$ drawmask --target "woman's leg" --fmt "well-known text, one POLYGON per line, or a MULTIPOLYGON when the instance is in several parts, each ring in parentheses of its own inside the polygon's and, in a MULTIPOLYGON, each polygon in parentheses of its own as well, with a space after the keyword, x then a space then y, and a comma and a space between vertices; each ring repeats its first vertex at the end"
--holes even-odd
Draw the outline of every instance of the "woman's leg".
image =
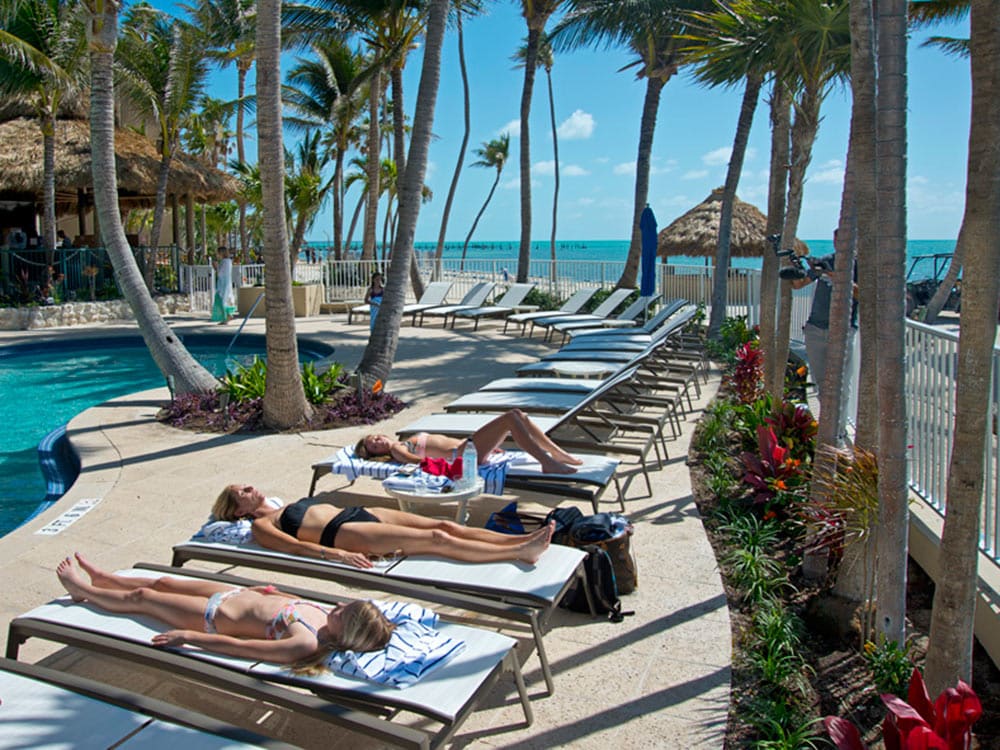
POLYGON ((481 463, 485 463, 490 453, 502 444, 509 434, 517 446, 538 460, 546 473, 571 473, 575 471, 571 466, 582 464, 580 460, 565 452, 519 409, 513 409, 484 425, 471 436, 478 451, 481 463))
POLYGON ((535 563, 549 545, 552 527, 545 534, 514 545, 500 544, 454 537, 438 529, 420 529, 383 523, 347 523, 338 530, 336 541, 337 547, 350 551, 371 554, 389 554, 400 551, 405 554, 421 554, 434 555, 467 562, 489 562, 514 560, 535 563))
POLYGON ((547 534, 545 526, 529 534, 505 534, 482 528, 464 526, 451 521, 431 518, 398 510, 383 508, 366 508, 369 512, 376 516, 382 523, 408 527, 418 529, 439 530, 453 537, 503 545, 516 545, 547 534))
POLYGON ((148 615, 166 624, 171 628, 199 630, 204 629, 204 612, 208 601, 207 597, 165 592, 146 587, 130 589, 102 588, 86 582, 74 567, 70 558, 66 558, 57 566, 57 576, 64 587, 75 601, 86 600, 100 608, 110 612, 148 615))
POLYGON ((164 592, 209 598, 212 594, 231 590, 234 586, 215 582, 172 578, 167 576, 153 578, 122 576, 105 571, 92 564, 80 554, 76 552, 75 556, 80 566, 90 577, 93 586, 104 589, 125 590, 132 590, 140 588, 149 588, 164 592))

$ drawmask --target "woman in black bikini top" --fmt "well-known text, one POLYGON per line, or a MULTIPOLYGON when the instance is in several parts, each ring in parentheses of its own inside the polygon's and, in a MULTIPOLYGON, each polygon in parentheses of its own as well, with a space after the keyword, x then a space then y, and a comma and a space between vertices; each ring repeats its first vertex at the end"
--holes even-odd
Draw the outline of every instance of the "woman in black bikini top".
POLYGON ((344 563, 363 568, 373 567, 368 555, 406 554, 411 555, 425 554, 468 562, 522 561, 534 564, 550 544, 552 529, 550 525, 530 534, 508 535, 382 507, 342 509, 315 498, 305 498, 283 508, 273 509, 267 505, 263 494, 251 485, 234 484, 226 487, 216 500, 212 512, 217 520, 253 519, 253 535, 256 542, 265 547, 282 552, 344 563))

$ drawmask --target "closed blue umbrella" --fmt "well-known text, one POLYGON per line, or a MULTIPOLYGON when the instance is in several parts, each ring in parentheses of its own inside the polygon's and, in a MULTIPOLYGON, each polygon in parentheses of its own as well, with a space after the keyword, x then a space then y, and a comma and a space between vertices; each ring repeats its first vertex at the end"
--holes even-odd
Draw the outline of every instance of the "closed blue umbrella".
POLYGON ((641 272, 640 297, 651 297, 655 292, 655 266, 657 255, 657 222, 651 209, 648 204, 642 211, 639 224, 641 235, 641 261, 640 268, 641 272))

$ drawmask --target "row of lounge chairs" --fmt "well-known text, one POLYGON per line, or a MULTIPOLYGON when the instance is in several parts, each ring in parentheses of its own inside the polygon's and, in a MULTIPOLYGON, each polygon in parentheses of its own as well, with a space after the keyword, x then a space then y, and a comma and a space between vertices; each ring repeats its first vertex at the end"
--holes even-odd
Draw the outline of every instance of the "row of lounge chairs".
MULTIPOLYGON (((466 643, 462 653, 403 690, 332 674, 307 677, 276 665, 229 658, 193 649, 160 649, 148 644, 159 625, 141 618, 107 614, 64 597, 16 618, 9 626, 7 656, 14 659, 28 638, 39 638, 93 652, 133 660, 203 684, 280 707, 402 747, 426 748, 444 745, 504 672, 511 674, 527 724, 532 715, 513 638, 456 622, 440 622, 442 632, 466 643), (402 725, 391 720, 401 710, 422 717, 416 725, 402 725)), ((687 389, 697 382, 698 358, 671 343, 674 334, 690 319, 693 309, 678 304, 640 331, 604 330, 577 335, 548 362, 613 363, 619 371, 603 380, 588 381, 553 377, 497 379, 473 395, 475 411, 458 411, 457 400, 446 407, 446 414, 431 415, 408 426, 400 435, 426 430, 466 436, 495 415, 490 412, 499 393, 501 411, 518 404, 562 444, 587 458, 584 468, 572 475, 546 475, 528 465, 507 467, 504 487, 590 499, 595 510, 602 491, 613 484, 622 510, 627 487, 618 482, 619 456, 634 458, 649 482, 647 454, 655 447, 658 462, 667 457, 663 431, 673 425, 687 389), (672 403, 669 420, 655 413, 672 403)), ((583 578, 583 551, 552 545, 534 567, 513 563, 469 564, 426 557, 405 557, 381 562, 368 571, 328 561, 303 558, 250 545, 193 539, 174 546, 172 567, 139 564, 135 575, 168 574, 220 580, 236 585, 253 585, 255 581, 181 567, 194 560, 332 581, 506 620, 530 629, 548 692, 555 690, 542 636, 558 603, 574 582, 583 578)), ((313 465, 313 486, 324 474, 343 471, 343 454, 313 465)), ((341 599, 283 585, 288 593, 320 603, 336 603, 341 599)), ((219 727, 180 717, 180 722, 213 732, 219 727)), ((346 459, 355 476, 367 473, 356 459, 346 459)), ((229 738, 257 742, 257 737, 243 734, 229 738)), ((140 705, 135 710, 159 715, 140 705)))

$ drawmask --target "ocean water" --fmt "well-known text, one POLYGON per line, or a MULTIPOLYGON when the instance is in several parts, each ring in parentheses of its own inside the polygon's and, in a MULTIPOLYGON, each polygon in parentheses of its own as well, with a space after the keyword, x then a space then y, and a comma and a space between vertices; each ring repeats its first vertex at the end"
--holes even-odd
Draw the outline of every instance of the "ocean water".
MULTIPOLYGON (((622 240, 578 240, 556 242, 556 258, 560 261, 594 261, 625 262, 630 242, 622 240)), ((934 277, 935 261, 923 256, 949 255, 954 251, 955 240, 910 240, 907 244, 907 270, 909 279, 916 280, 934 277)), ((478 241, 469 244, 466 258, 476 260, 490 260, 507 261, 511 271, 516 267, 519 243, 515 241, 478 241)), ((805 240, 813 257, 834 253, 832 239, 822 240, 805 240)), ((550 243, 546 241, 532 242, 531 259, 548 260, 551 256, 550 243)), ((704 266, 707 262, 705 257, 671 256, 667 262, 671 264, 704 266)), ((448 242, 444 244, 443 258, 461 258, 463 242, 448 242)), ((733 258, 732 267, 761 268, 761 258, 733 258)), ((436 242, 416 242, 415 251, 422 253, 433 253, 436 249, 436 242)), ((319 243, 312 243, 322 253, 326 246, 319 243)), ((947 263, 939 260, 938 265, 942 270, 947 267, 947 263)), ((353 247, 360 251, 360 244, 354 243, 353 247)))

